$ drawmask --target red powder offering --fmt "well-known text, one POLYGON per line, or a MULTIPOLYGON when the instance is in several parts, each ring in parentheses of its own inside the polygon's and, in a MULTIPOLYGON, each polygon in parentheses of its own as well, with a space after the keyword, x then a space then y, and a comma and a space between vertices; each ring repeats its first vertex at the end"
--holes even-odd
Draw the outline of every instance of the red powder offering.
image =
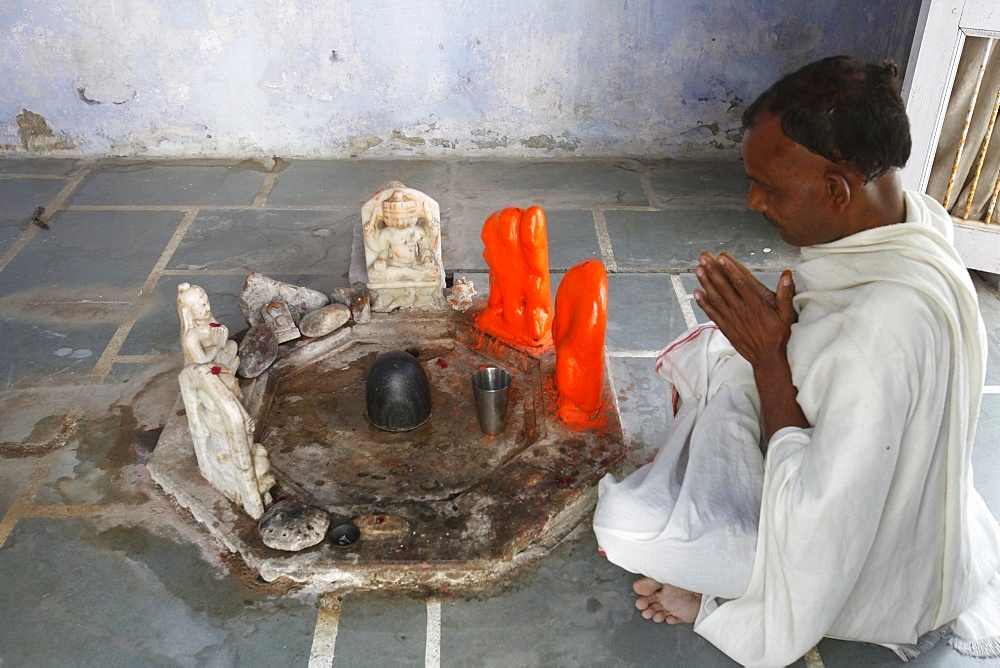
POLYGON ((210 371, 214 375, 220 375, 222 370, 220 366, 213 366, 210 371))
POLYGON ((214 322, 210 322, 209 325, 211 327, 215 328, 223 326, 221 324, 221 323, 214 322))

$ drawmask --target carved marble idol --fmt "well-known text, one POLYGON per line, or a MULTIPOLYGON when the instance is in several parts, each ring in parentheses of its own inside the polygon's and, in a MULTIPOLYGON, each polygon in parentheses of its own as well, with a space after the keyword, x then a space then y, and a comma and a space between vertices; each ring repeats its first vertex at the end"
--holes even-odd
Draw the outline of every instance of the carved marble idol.
POLYGON ((374 311, 387 312, 400 308, 437 309, 445 305, 443 292, 445 280, 441 251, 440 209, 437 203, 422 192, 406 187, 399 181, 391 181, 383 186, 362 208, 362 218, 368 288, 378 292, 378 300, 372 307, 374 311))
POLYGON ((182 283, 178 285, 177 307, 181 323, 180 343, 186 363, 179 375, 179 383, 200 472, 217 489, 244 509, 254 519, 260 518, 271 499, 268 491, 275 483, 266 449, 254 441, 254 423, 243 406, 240 388, 234 374, 239 365, 236 342, 228 340, 228 328, 215 320, 205 291, 199 286, 182 283))
POLYGON ((254 519, 259 519, 271 500, 269 490, 275 483, 268 455, 262 445, 254 442, 254 421, 247 413, 238 396, 231 391, 232 375, 215 364, 188 364, 179 373, 179 381, 199 469, 203 477, 226 497, 238 504, 254 519))
POLYGON ((177 305, 181 326, 181 335, 180 342, 186 364, 214 363, 225 366, 230 372, 235 372, 239 364, 236 341, 229 341, 228 327, 216 321, 212 313, 207 295, 202 288, 185 282, 178 285, 177 305))

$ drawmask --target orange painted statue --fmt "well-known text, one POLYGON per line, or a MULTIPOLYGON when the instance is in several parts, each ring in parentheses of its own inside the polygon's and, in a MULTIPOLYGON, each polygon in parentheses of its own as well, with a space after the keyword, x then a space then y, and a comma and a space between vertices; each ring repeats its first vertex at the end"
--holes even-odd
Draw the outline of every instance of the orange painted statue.
POLYGON ((555 382, 559 394, 558 413, 562 421, 584 425, 592 423, 601 416, 604 374, 604 346, 607 320, 608 292, 607 274, 604 265, 596 259, 590 259, 573 266, 562 279, 556 297, 553 336, 556 352, 555 382))
POLYGON ((489 267, 490 292, 487 307, 477 318, 477 327, 511 343, 535 347, 551 345, 553 312, 549 274, 546 224, 544 211, 537 205, 524 210, 513 207, 494 212, 484 223, 481 237, 485 245, 483 256, 489 267))

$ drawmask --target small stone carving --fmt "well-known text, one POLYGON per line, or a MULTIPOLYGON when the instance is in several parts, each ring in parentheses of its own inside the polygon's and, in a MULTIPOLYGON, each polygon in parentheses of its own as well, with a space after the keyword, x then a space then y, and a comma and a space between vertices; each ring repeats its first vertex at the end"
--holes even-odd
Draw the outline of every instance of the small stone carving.
POLYGON ((300 338, 301 334, 295 323, 288 305, 280 299, 274 299, 261 308, 261 313, 264 323, 272 327, 279 343, 282 343, 300 338))
POLYGON ((304 314, 328 304, 330 299, 324 294, 318 291, 281 282, 256 272, 248 275, 245 280, 242 293, 238 303, 249 325, 259 324, 263 321, 261 309, 276 298, 287 305, 294 321, 298 322, 304 314))
POLYGON ((310 312, 303 317, 298 326, 303 336, 314 338, 327 335, 345 325, 351 319, 351 311, 349 307, 339 303, 335 303, 310 312))
POLYGON ((279 342, 273 328, 266 324, 258 324, 249 328, 244 335, 238 349, 240 358, 240 364, 237 374, 244 378, 256 378, 273 364, 277 357, 279 349, 279 342))
POLYGON ((368 287, 378 291, 378 301, 372 305, 374 311, 387 312, 400 308, 434 309, 443 307, 444 270, 441 254, 440 211, 438 204, 424 193, 407 187, 399 181, 391 181, 381 187, 373 198, 362 207, 362 220, 368 287))
POLYGON ((216 320, 212 313, 207 295, 201 287, 184 282, 177 286, 178 293, 176 302, 181 325, 180 342, 186 365, 212 362, 226 367, 231 373, 239 366, 236 342, 229 340, 228 328, 216 320))
POLYGON ((473 298, 477 293, 474 288, 474 283, 465 277, 462 277, 457 279, 447 296, 447 302, 452 309, 464 312, 468 310, 473 304, 473 298))
POLYGON ((237 393, 231 391, 236 379, 220 364, 188 364, 180 372, 179 381, 199 469, 204 478, 230 500, 242 506, 251 517, 258 520, 271 500, 269 490, 275 483, 266 449, 253 440, 255 424, 244 408, 237 393))
POLYGON ((377 301, 377 292, 370 290, 364 283, 356 282, 349 287, 335 288, 329 295, 331 302, 343 304, 349 307, 354 322, 358 324, 364 324, 370 321, 372 304, 377 301))
POLYGON ((274 549, 286 551, 299 551, 317 544, 323 541, 329 528, 330 520, 328 513, 321 509, 295 500, 282 500, 270 507, 260 520, 258 527, 259 533, 265 545, 274 549))

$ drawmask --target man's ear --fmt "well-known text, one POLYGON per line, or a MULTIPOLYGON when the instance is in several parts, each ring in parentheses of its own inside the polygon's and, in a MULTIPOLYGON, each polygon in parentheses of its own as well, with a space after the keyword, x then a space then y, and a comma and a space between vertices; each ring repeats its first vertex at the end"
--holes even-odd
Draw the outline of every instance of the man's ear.
POLYGON ((833 213, 840 213, 844 211, 850 203, 851 195, 851 185, 849 180, 841 171, 834 169, 828 169, 824 174, 824 192, 833 213))

